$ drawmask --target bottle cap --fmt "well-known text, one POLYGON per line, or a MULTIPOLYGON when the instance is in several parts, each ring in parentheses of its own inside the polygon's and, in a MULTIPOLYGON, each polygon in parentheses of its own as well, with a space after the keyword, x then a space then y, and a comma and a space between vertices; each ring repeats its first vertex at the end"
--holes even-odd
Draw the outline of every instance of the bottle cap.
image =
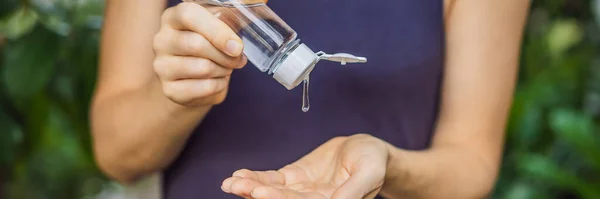
POLYGON ((305 44, 301 44, 295 49, 283 60, 281 64, 274 72, 273 77, 281 84, 289 90, 291 90, 300 84, 310 73, 313 69, 315 65, 318 60, 318 56, 309 48, 305 44))

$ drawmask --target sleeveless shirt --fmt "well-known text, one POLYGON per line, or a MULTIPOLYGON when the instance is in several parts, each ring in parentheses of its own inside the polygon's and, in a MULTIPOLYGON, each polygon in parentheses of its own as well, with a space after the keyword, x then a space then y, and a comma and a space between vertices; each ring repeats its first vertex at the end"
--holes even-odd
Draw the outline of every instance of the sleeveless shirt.
MULTIPOLYGON (((225 199, 238 197, 224 193, 220 188, 222 181, 239 169, 245 168, 253 170, 275 170, 295 161, 333 137, 367 133, 384 140, 400 148, 415 150, 425 149, 429 146, 437 116, 440 84, 443 70, 444 48, 443 0, 380 0, 376 1, 360 0, 271 0, 267 5, 298 33, 298 38, 315 52, 320 50, 332 53, 342 52, 368 57, 368 63, 344 65, 326 61, 319 62, 310 76, 310 109, 307 113, 301 111, 302 85, 290 92, 270 76, 261 72, 251 64, 233 72, 227 98, 223 103, 214 107, 197 127, 188 140, 183 150, 176 159, 163 173, 163 193, 166 199, 195 199, 200 198, 225 199)), ((171 0, 169 6, 177 4, 180 0, 171 0)))

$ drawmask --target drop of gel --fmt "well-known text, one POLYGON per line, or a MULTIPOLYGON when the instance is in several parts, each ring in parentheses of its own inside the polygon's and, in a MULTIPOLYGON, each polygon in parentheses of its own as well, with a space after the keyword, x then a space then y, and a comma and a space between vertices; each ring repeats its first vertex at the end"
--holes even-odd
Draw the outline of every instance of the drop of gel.
POLYGON ((303 88, 302 105, 302 111, 304 112, 308 112, 310 108, 309 95, 309 85, 310 81, 308 76, 303 82, 303 88))

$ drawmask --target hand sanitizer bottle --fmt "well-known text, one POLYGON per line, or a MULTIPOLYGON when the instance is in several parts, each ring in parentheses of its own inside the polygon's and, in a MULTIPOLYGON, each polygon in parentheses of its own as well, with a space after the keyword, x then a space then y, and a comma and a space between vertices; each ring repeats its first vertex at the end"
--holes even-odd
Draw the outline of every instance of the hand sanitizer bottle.
MULTIPOLYGON (((304 81, 307 88, 309 74, 320 59, 339 62, 343 65, 347 63, 362 63, 366 62, 366 58, 343 53, 330 55, 322 52, 316 53, 306 45, 300 42, 296 32, 290 27, 262 1, 258 0, 182 0, 186 2, 194 2, 199 4, 207 9, 237 32, 243 41, 244 47, 243 53, 253 65, 254 65, 261 71, 273 76, 273 78, 289 90, 294 88, 304 81)), ((305 96, 308 96, 307 91, 305 91, 305 96)))

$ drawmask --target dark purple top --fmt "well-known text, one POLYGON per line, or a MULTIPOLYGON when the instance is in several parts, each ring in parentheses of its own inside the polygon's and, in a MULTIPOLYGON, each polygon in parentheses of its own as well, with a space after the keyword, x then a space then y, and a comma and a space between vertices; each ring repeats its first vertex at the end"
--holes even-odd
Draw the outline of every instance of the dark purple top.
MULTIPOLYGON (((302 87, 289 91, 272 78, 250 64, 246 68, 233 72, 228 97, 224 103, 213 108, 189 139, 185 148, 176 160, 164 173, 164 194, 167 199, 189 199, 206 198, 217 199, 237 197, 223 193, 220 188, 221 182, 238 169, 245 168, 259 170, 277 169, 298 159, 332 137, 360 133, 368 133, 385 140, 401 148, 419 150, 429 146, 436 117, 444 54, 443 0, 380 0, 376 1, 362 0, 271 0, 268 5, 297 32, 300 40, 315 51, 344 52, 367 57, 368 64, 350 64, 345 66, 325 61, 319 62, 311 76, 310 101, 311 107, 308 113, 301 112, 302 87)), ((175 5, 180 0, 173 0, 170 5, 175 5)))

